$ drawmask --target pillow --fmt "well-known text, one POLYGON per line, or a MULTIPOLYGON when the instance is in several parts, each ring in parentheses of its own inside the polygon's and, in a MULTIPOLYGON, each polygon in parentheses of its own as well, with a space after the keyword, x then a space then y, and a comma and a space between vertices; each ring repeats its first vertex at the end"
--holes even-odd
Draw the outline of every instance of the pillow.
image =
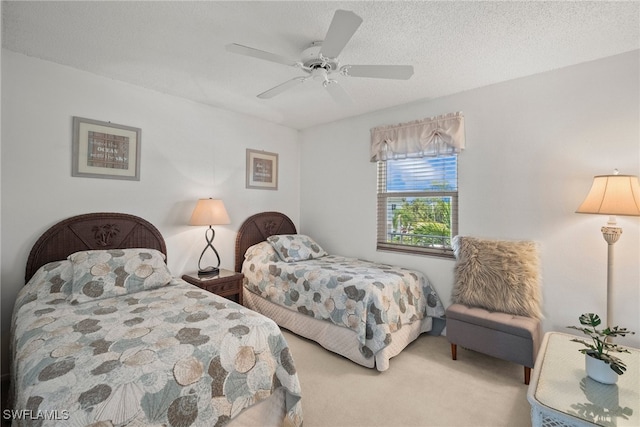
POLYGON ((248 248, 244 256, 247 261, 252 261, 255 259, 259 260, 259 262, 264 263, 279 262, 280 259, 272 245, 268 241, 263 241, 248 248))
POLYGON ((65 301, 71 290, 73 272, 72 263, 67 260, 50 262, 42 266, 36 271, 32 277, 18 293, 14 307, 15 313, 22 306, 36 300, 45 301, 49 304, 56 304, 60 301, 65 301))
POLYGON ((272 246, 282 261, 287 262, 293 262, 319 258, 329 254, 312 239, 305 235, 296 234, 294 235, 272 235, 266 239, 272 246))
POLYGON ((72 264, 67 260, 50 262, 40 267, 25 286, 33 286, 37 288, 39 294, 54 294, 59 293, 65 295, 70 294, 73 274, 72 264))
POLYGON ((71 292, 67 299, 73 303, 78 303, 112 297, 160 287, 169 283, 172 277, 164 261, 164 254, 154 249, 113 249, 111 250, 93 250, 77 252, 67 257, 73 263, 73 280, 71 292))
POLYGON ((456 258, 454 287, 452 293, 452 302, 482 308, 489 310, 539 319, 542 318, 538 250, 537 243, 530 241, 510 241, 492 240, 470 237, 456 236, 453 240, 453 247, 456 258))

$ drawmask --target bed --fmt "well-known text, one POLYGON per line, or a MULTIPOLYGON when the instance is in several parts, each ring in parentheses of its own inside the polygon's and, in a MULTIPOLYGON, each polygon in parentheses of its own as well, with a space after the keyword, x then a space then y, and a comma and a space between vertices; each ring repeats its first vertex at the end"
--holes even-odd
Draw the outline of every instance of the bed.
POLYGON ((195 426, 302 425, 301 392, 298 378, 289 348, 277 325, 271 320, 231 301, 205 291, 171 276, 166 266, 166 247, 163 237, 153 225, 140 217, 119 213, 93 213, 72 217, 55 224, 36 241, 27 260, 25 286, 19 293, 14 308, 11 331, 11 381, 10 402, 15 425, 124 426, 195 426))
POLYGON ((250 217, 241 225, 236 239, 235 268, 245 275, 243 293, 245 306, 272 318, 277 324, 363 366, 383 371, 389 369, 389 359, 397 355, 421 334, 434 330, 434 319, 441 319, 445 311, 437 294, 423 273, 398 267, 327 254, 310 236, 299 235, 291 219, 279 212, 263 212, 250 217))

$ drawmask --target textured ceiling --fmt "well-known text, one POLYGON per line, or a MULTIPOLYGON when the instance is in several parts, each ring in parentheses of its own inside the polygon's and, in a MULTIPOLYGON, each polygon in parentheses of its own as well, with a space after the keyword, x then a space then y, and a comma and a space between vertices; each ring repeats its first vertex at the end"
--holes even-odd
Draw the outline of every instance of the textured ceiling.
POLYGON ((240 112, 298 129, 423 99, 430 99, 625 52, 640 48, 640 2, 568 1, 539 2, 377 1, 337 2, 333 1, 251 2, 228 1, 218 2, 46 1, 2 1, 2 45, 6 49, 210 105, 240 112), (351 10, 363 18, 363 23, 339 56, 341 64, 406 64, 414 66, 414 75, 408 80, 389 80, 340 76, 338 80, 355 102, 349 106, 337 104, 317 81, 309 81, 271 99, 258 99, 258 94, 303 73, 295 68, 227 52, 224 45, 236 43, 297 59, 304 48, 312 42, 323 39, 336 9, 351 10))

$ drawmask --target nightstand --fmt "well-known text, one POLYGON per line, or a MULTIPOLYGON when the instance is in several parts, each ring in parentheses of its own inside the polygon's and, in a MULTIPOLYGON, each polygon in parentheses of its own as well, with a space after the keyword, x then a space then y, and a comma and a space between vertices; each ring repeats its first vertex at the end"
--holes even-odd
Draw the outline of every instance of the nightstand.
POLYGON ((243 274, 223 269, 220 269, 218 275, 200 276, 195 272, 183 275, 182 279, 189 283, 208 291, 235 301, 242 305, 243 303, 243 274))

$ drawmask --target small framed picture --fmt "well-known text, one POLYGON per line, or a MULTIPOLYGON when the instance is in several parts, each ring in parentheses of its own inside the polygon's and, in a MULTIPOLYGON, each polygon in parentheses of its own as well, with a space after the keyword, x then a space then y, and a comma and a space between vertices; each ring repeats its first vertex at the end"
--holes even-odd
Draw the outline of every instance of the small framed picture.
POLYGON ((278 186, 278 154, 255 150, 247 149, 246 152, 246 188, 259 189, 264 189, 277 190, 278 186))
POLYGON ((87 177, 132 180, 140 180, 140 147, 141 129, 133 127, 78 117, 73 117, 72 177, 87 177))

